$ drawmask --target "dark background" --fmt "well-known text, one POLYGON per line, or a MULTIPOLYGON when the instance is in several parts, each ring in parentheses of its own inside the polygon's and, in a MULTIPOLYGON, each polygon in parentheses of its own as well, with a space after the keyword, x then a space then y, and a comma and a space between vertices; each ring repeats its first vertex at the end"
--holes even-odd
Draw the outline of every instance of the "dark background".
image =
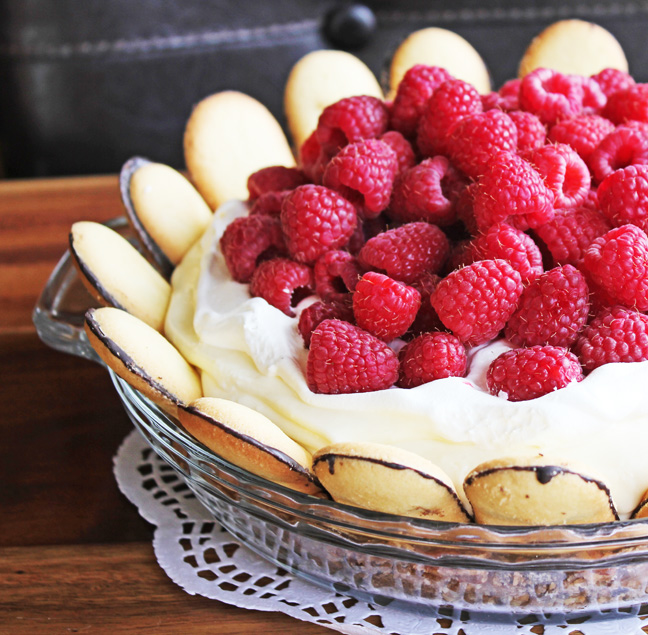
MULTIPOLYGON (((311 49, 340 47, 329 25, 332 12, 345 10, 350 3, 321 0, 108 0, 0 0, 0 160, 7 178, 117 172, 128 157, 139 155, 182 168, 182 132, 193 105, 206 95, 226 88, 243 91, 265 103, 285 125, 282 106, 283 86, 293 64, 311 49)), ((518 62, 532 38, 554 21, 572 17, 594 21, 611 31, 622 44, 630 63, 630 70, 639 81, 648 81, 648 2, 596 2, 505 0, 405 0, 366 2, 376 17, 376 27, 364 45, 350 48, 380 77, 392 52, 407 34, 422 27, 438 26, 457 31, 477 49, 490 68, 495 88, 516 74, 518 62)))

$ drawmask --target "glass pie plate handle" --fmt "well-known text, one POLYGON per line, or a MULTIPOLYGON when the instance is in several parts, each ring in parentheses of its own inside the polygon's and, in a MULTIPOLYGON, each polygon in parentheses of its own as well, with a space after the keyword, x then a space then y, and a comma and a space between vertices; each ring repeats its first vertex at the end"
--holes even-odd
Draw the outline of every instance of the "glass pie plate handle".
MULTIPOLYGON (((129 418, 154 450, 177 471, 197 497, 229 532, 263 557, 300 576, 331 590, 383 605, 394 602, 413 610, 442 616, 460 610, 463 619, 477 622, 546 623, 566 624, 648 614, 648 519, 568 527, 498 527, 437 522, 376 513, 295 492, 253 475, 219 458, 190 436, 174 420, 111 372, 113 383, 129 418)), ((83 314, 94 303, 79 279, 68 251, 53 271, 32 314, 39 336, 47 345, 64 352, 99 361, 84 335, 83 314)), ((127 234, 127 221, 118 218, 109 225, 127 234)))

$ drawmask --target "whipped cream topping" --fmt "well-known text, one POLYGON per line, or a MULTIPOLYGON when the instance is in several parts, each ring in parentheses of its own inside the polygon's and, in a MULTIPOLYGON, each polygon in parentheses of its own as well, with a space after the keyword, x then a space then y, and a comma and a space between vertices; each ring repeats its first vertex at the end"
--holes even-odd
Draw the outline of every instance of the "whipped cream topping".
POLYGON ((167 336, 191 363, 201 370, 204 395, 228 398, 263 413, 311 453, 332 442, 365 441, 389 444, 423 455, 448 473, 464 503, 463 479, 480 462, 498 458, 542 454, 553 460, 564 460, 587 475, 602 480, 610 490, 620 516, 628 517, 648 487, 648 462, 645 457, 648 436, 648 362, 604 365, 579 382, 531 401, 513 402, 486 392, 485 373, 492 359, 512 347, 502 339, 471 350, 467 377, 442 379, 410 389, 394 387, 383 391, 328 396, 311 392, 305 378, 307 352, 297 329, 298 318, 289 317, 260 298, 250 298, 247 285, 232 281, 218 244, 223 231, 233 219, 248 214, 246 204, 234 200, 218 208, 210 227, 177 267, 172 278, 173 291, 165 327, 167 336))

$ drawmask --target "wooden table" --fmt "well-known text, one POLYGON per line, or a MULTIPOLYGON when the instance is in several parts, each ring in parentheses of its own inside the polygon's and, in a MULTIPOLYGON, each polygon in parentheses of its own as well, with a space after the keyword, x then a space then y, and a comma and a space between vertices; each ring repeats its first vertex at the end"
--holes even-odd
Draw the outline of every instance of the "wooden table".
POLYGON ((105 220, 122 214, 116 176, 56 180, 0 182, 0 403, 5 407, 0 423, 0 634, 89 632, 96 633, 140 632, 245 634, 254 632, 320 634, 332 632, 279 614, 248 611, 186 593, 168 579, 155 560, 151 543, 152 529, 118 490, 112 472, 112 457, 131 427, 104 370, 92 363, 51 350, 40 342, 30 319, 33 306, 55 264, 66 248, 70 225, 77 220, 105 220))

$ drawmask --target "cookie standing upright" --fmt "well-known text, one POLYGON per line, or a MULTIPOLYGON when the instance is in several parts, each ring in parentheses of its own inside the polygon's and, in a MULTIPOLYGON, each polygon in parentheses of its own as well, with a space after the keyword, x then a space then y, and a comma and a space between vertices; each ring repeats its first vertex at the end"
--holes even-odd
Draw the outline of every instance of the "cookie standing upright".
POLYGON ((443 67, 454 77, 472 84, 480 94, 487 94, 491 89, 491 82, 489 72, 485 63, 481 56, 471 44, 455 32, 436 27, 429 27, 411 33, 398 47, 394 53, 389 67, 389 83, 390 95, 395 94, 398 85, 405 74, 412 66, 419 64, 443 67))
POLYGON ((372 71, 358 58, 347 52, 334 50, 319 50, 307 54, 294 65, 289 75, 284 94, 284 106, 290 131, 294 144, 298 148, 316 128, 319 116, 323 109, 341 99, 352 96, 367 95, 382 99, 383 93, 378 81, 372 71))
POLYGON ((295 160, 288 142, 280 125, 267 108, 250 96, 234 91, 224 91, 207 97, 197 104, 190 116, 184 133, 184 152, 186 165, 195 186, 213 210, 229 199, 247 199, 247 178, 254 172, 262 168, 274 165, 295 166, 295 160))
POLYGON ((624 51, 614 35, 599 25, 581 20, 571 19, 553 23, 534 38, 521 59, 518 73, 521 77, 538 68, 549 68, 566 74, 593 75, 606 68, 613 68, 627 72, 628 64, 624 51))

